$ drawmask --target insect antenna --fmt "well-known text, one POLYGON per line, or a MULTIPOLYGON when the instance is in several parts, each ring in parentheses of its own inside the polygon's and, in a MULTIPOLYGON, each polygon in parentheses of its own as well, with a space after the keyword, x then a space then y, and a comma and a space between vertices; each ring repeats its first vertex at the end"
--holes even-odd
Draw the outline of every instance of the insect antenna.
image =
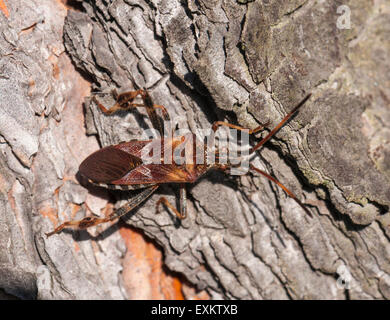
POLYGON ((91 91, 91 94, 98 95, 108 95, 112 94, 111 92, 97 91, 91 91))
POLYGON ((251 148, 249 152, 250 154, 256 151, 257 150, 265 143, 279 130, 304 103, 310 98, 311 94, 312 93, 310 93, 289 113, 285 116, 281 122, 264 138, 258 143, 253 147, 251 148))

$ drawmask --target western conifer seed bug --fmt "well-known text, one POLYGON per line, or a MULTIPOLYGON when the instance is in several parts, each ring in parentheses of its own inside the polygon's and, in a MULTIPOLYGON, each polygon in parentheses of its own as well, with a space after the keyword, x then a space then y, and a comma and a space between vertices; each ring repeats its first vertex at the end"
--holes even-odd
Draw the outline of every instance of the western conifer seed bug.
MULTIPOLYGON (((169 115, 164 106, 154 104, 150 96, 146 90, 139 89, 135 91, 126 92, 116 96, 116 103, 109 109, 105 108, 94 96, 93 100, 104 114, 112 114, 120 110, 128 110, 139 107, 145 108, 153 126, 159 133, 161 138, 149 140, 134 140, 102 148, 89 156, 82 162, 79 168, 80 174, 93 184, 111 189, 126 190, 144 189, 127 203, 105 218, 95 217, 86 217, 82 220, 65 222, 46 235, 50 236, 57 233, 66 228, 84 229, 114 220, 124 215, 139 205, 156 191, 161 184, 168 183, 175 183, 180 185, 180 192, 179 211, 164 196, 157 201, 157 208, 161 204, 173 211, 179 219, 183 219, 187 216, 186 205, 186 193, 185 184, 195 182, 207 172, 212 169, 218 169, 226 171, 234 167, 231 163, 224 163, 220 161, 222 154, 213 150, 206 144, 199 147, 198 141, 195 135, 191 134, 192 139, 186 141, 185 136, 169 137, 163 137, 163 123, 156 110, 160 109, 164 120, 169 120, 169 115), (143 160, 142 151, 149 144, 160 147, 159 163, 147 163, 143 160), (175 149, 182 149, 189 146, 192 151, 185 155, 185 162, 181 164, 166 160, 165 154, 173 155, 175 149), (207 157, 214 152, 214 162, 208 163, 207 157), (143 103, 134 103, 137 96, 142 98, 143 103), (202 155, 200 161, 198 155, 202 155)), ((248 151, 252 154, 272 137, 311 96, 309 93, 302 101, 287 114, 277 126, 273 129, 259 142, 248 151)), ((249 164, 250 169, 262 175, 279 186, 304 209, 307 214, 311 216, 310 212, 294 194, 276 179, 267 173, 249 164)), ((251 135, 264 129, 262 126, 249 130, 239 126, 224 122, 216 121, 211 128, 214 134, 221 125, 238 130, 247 130, 251 135)))

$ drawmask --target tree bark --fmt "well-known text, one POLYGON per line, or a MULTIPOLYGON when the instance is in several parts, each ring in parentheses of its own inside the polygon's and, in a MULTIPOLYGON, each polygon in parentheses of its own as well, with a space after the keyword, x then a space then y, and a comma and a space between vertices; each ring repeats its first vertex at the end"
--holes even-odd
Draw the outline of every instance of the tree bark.
POLYGON ((99 147, 139 138, 150 125, 143 111, 106 116, 87 97, 83 110, 79 103, 89 92, 89 82, 63 70, 71 70, 70 59, 82 75, 92 83, 92 89, 103 103, 111 106, 114 101, 109 92, 115 88, 120 92, 141 88, 148 89, 155 103, 166 106, 176 127, 197 133, 210 127, 215 120, 224 120, 249 128, 264 125, 270 130, 310 91, 312 96, 295 117, 276 134, 255 157, 253 164, 273 175, 290 189, 307 205, 313 216, 309 218, 297 203, 271 182, 258 175, 228 176, 221 172, 213 172, 188 187, 188 217, 179 224, 166 210, 156 215, 156 202, 162 194, 174 204, 178 189, 175 185, 164 185, 146 202, 123 219, 127 224, 139 229, 162 247, 166 266, 215 299, 390 299, 390 255, 389 244, 390 166, 390 4, 385 1, 288 1, 154 1, 72 1, 74 7, 66 12, 57 1, 12 1, 0 15, 0 147, 2 152, 0 170, 1 201, 0 230, 0 294, 43 299, 138 298, 129 279, 137 280, 126 265, 132 258, 126 253, 125 228, 118 232, 118 223, 85 231, 67 231, 47 239, 44 234, 60 223, 90 214, 102 215, 113 209, 106 201, 116 199, 115 209, 134 193, 111 192, 95 188, 87 189, 75 178, 80 161, 99 147))

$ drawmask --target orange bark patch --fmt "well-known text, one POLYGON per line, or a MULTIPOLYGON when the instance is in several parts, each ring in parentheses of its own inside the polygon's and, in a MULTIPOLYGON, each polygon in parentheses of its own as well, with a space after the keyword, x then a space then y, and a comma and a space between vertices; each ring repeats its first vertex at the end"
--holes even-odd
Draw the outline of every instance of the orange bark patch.
POLYGON ((55 209, 47 205, 44 205, 43 207, 39 209, 39 212, 43 217, 48 218, 49 218, 51 222, 52 222, 54 226, 58 224, 58 221, 56 211, 55 209))
POLYGON ((58 80, 60 72, 60 70, 57 64, 55 63, 52 64, 53 69, 52 71, 53 77, 57 80, 58 80))
POLYGON ((54 79, 58 80, 59 78, 60 73, 60 69, 58 65, 58 57, 57 57, 54 55, 50 55, 48 59, 51 62, 52 66, 52 74, 54 78, 54 79))
POLYGON ((119 231, 126 244, 127 250, 123 263, 123 270, 122 274, 126 290, 130 299, 158 299, 181 300, 187 299, 204 300, 209 299, 208 295, 205 291, 197 292, 194 288, 178 277, 168 273, 164 269, 162 252, 152 242, 148 240, 138 231, 128 226, 121 226, 119 231))
POLYGON ((169 297, 166 299, 183 300, 184 300, 184 298, 182 290, 182 284, 180 280, 176 277, 174 277, 172 283, 174 296, 169 297))
POLYGON ((9 206, 10 205, 12 210, 15 211, 16 211, 16 205, 15 200, 13 195, 13 191, 12 189, 10 190, 9 191, 7 195, 8 199, 9 206))
POLYGON ((73 203, 70 204, 72 209, 71 210, 71 219, 75 219, 73 218, 75 217, 77 212, 80 210, 81 206, 73 203))
POLYGON ((30 77, 29 84, 28 94, 31 98, 32 97, 35 86, 35 80, 31 78, 30 77))
POLYGON ((5 0, 0 0, 0 9, 7 18, 9 17, 9 13, 6 5, 4 1, 5 0))
POLYGON ((0 175, 0 191, 1 193, 5 193, 8 187, 8 184, 5 178, 3 177, 5 176, 0 175))
POLYGON ((126 243, 127 251, 124 261, 122 273, 126 289, 130 299, 184 299, 181 289, 181 283, 179 279, 165 273, 163 267, 162 254, 160 250, 156 248, 154 244, 144 238, 142 234, 131 228, 127 227, 120 227, 120 233, 126 243))
POLYGON ((74 248, 75 252, 79 252, 80 251, 80 247, 76 241, 74 241, 73 244, 74 244, 74 248))

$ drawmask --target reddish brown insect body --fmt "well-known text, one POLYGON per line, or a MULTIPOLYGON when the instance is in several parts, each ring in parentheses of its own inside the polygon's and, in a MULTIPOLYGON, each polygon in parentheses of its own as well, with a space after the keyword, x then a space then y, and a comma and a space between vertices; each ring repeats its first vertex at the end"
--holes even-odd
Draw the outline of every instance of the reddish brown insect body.
MULTIPOLYGON (((207 165, 201 164, 194 164, 196 159, 192 159, 193 165, 188 164, 180 166, 170 161, 172 163, 164 163, 164 157, 167 149, 174 151, 177 146, 185 144, 179 136, 178 138, 160 139, 141 141, 131 141, 104 148, 94 153, 84 160, 79 169, 81 174, 91 180, 91 182, 113 189, 117 189, 128 190, 144 188, 148 185, 166 183, 189 183, 194 182, 208 170, 207 165), (159 144, 162 151, 160 163, 156 164, 152 163, 144 163, 142 160, 142 149, 152 143, 159 144)), ((192 139, 196 139, 195 135, 192 135, 192 139)), ((171 160, 172 156, 168 158, 171 160)))
MULTIPOLYGON (((178 211, 164 196, 157 202, 157 206, 163 204, 170 209, 181 219, 186 218, 186 198, 185 183, 193 183, 211 169, 220 169, 225 171, 231 168, 230 164, 222 164, 218 161, 219 155, 217 151, 215 155, 216 162, 209 164, 207 160, 208 153, 212 151, 206 146, 201 148, 195 135, 191 135, 142 141, 131 141, 103 148, 87 157, 81 164, 79 170, 80 174, 88 179, 90 183, 112 189, 127 190, 144 189, 123 206, 106 218, 88 217, 78 221, 69 221, 62 224, 46 236, 50 236, 67 227, 74 227, 83 229, 116 219, 130 211, 154 193, 160 184, 167 183, 180 183, 180 207, 178 211), (152 144, 157 145, 161 151, 159 163, 149 163, 144 161, 142 153, 145 147, 152 144), (173 152, 178 146, 185 147, 187 143, 191 143, 190 148, 194 152, 186 154, 184 163, 179 165, 172 161, 165 161, 173 158, 173 152), (201 154, 201 159, 195 156, 201 154)), ((115 92, 117 103, 108 110, 95 99, 98 106, 105 114, 111 114, 119 110, 126 110, 138 107, 145 107, 154 127, 163 137, 163 123, 156 113, 156 109, 160 109, 165 120, 169 119, 168 113, 163 106, 153 104, 152 100, 146 90, 138 90, 117 95, 115 92), (143 104, 133 103, 138 94, 142 98, 143 104)), ((280 128, 309 98, 309 94, 263 139, 251 149, 250 153, 254 152, 273 136, 280 128)), ((250 169, 259 173, 278 185, 291 197, 310 215, 310 211, 296 198, 294 194, 274 178, 263 171, 250 164, 250 169)), ((214 133, 221 126, 226 126, 239 130, 247 130, 238 126, 223 122, 215 122, 212 128, 214 133)), ((250 135, 259 131, 264 127, 259 127, 249 131, 250 135)))

